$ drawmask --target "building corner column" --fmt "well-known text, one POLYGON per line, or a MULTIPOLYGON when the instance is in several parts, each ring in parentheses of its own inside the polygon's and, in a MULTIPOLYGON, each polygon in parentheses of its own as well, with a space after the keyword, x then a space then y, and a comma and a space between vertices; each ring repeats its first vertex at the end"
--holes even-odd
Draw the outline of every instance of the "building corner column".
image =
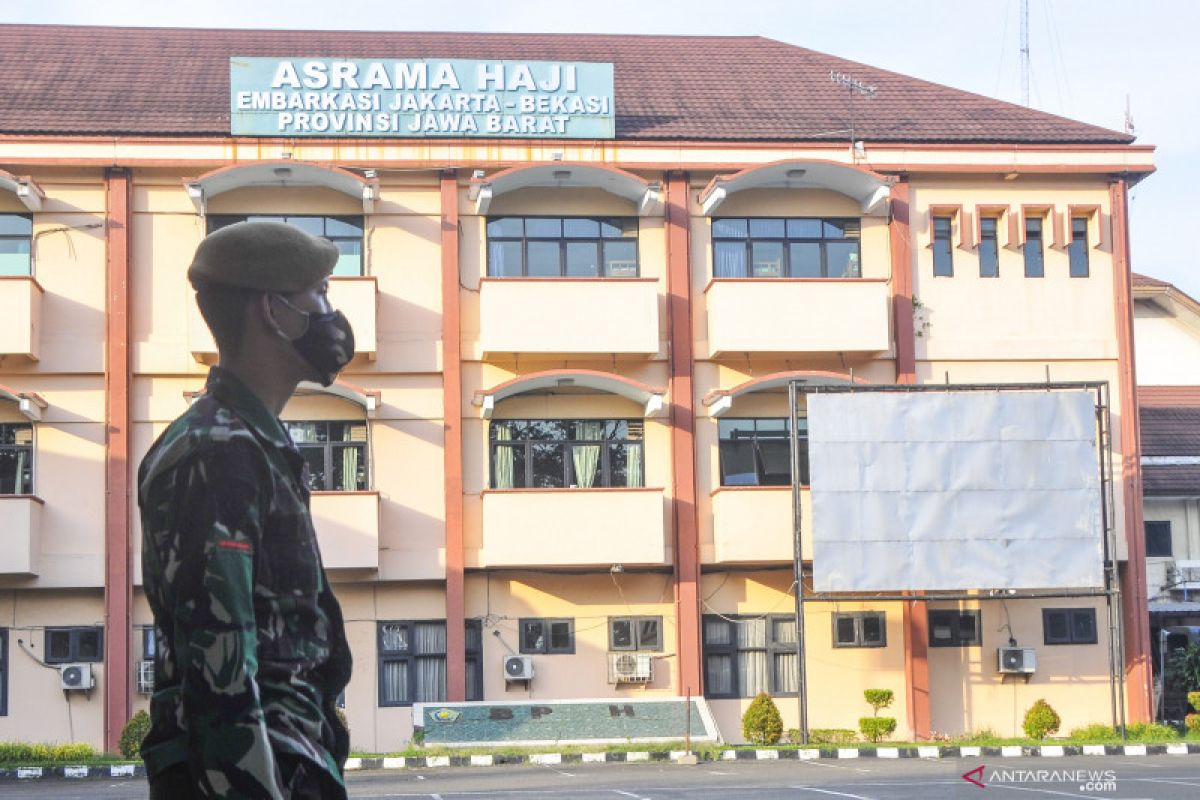
POLYGON ((131 508, 129 442, 131 365, 129 355, 129 305, 130 241, 132 218, 132 176, 126 168, 108 168, 105 173, 106 292, 104 386, 106 402, 105 419, 105 490, 104 687, 103 739, 106 752, 118 752, 121 733, 131 714, 131 643, 132 621, 131 544, 131 508))
POLYGON ((1141 456, 1133 330, 1133 309, 1130 246, 1128 232, 1128 186, 1123 178, 1110 184, 1110 217, 1113 230, 1112 243, 1118 360, 1122 482, 1127 560, 1120 577, 1124 636, 1128 715, 1132 722, 1152 721, 1154 707, 1151 669, 1149 623, 1140 460, 1141 456))
MULTIPOLYGON (((901 178, 891 187, 890 200, 889 238, 891 262, 892 312, 896 384, 916 384, 915 345, 915 329, 913 317, 913 256, 910 213, 910 188, 907 178, 901 178)), ((904 636, 905 674, 908 724, 914 738, 918 740, 928 739, 931 733, 931 706, 928 643, 927 602, 910 601, 903 604, 902 621, 904 636)))
POLYGON ((679 695, 697 696, 703 694, 700 605, 700 562, 696 496, 694 429, 695 425, 692 305, 690 266, 690 242, 689 181, 686 173, 673 172, 666 175, 667 303, 669 342, 669 381, 672 464, 672 506, 677 659, 679 684, 676 688, 679 695))
POLYGON ((447 700, 466 701, 465 561, 463 527, 462 432, 462 405, 458 188, 457 171, 450 169, 440 173, 442 302, 442 345, 445 513, 445 582, 447 681, 447 700))

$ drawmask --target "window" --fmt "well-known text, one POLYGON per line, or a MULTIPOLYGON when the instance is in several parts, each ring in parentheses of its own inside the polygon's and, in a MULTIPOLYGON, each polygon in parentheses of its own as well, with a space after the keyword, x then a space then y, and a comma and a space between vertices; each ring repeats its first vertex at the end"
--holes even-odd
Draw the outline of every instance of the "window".
POLYGON ((856 612, 854 613, 836 613, 832 614, 833 632, 833 646, 837 648, 858 647, 886 647, 886 612, 856 612))
MULTIPOLYGON (((379 706, 406 706, 416 702, 436 702, 446 699, 446 625, 444 620, 418 620, 414 621, 391 621, 378 623, 379 685, 379 706)), ((482 625, 479 619, 468 619, 466 623, 466 679, 468 700, 482 700, 482 625)))
POLYGON ((995 217, 981 217, 980 222, 980 239, 978 247, 979 265, 979 275, 983 278, 992 278, 999 277, 998 260, 998 243, 997 232, 999 219, 995 217))
POLYGON ((27 276, 32 274, 31 248, 32 238, 32 215, 0 213, 0 276, 27 276))
MULTIPOLYGON (((718 420, 720 475, 721 486, 786 486, 791 484, 791 466, 789 426, 787 418, 723 419, 718 420)), ((809 484, 808 459, 807 420, 800 419, 799 439, 801 472, 800 479, 802 485, 809 484)))
POLYGON ((928 612, 929 636, 930 647, 958 647, 981 644, 980 610, 961 611, 955 610, 932 610, 928 612))
POLYGON ((155 660, 157 651, 157 641, 156 630, 153 625, 141 627, 142 639, 142 656, 143 660, 155 660))
POLYGON ((644 487, 643 457, 644 422, 640 420, 496 420, 490 425, 492 488, 565 488, 644 487))
POLYGON ((100 662, 103 658, 103 629, 99 627, 79 627, 75 628, 46 628, 45 633, 45 664, 59 664, 73 662, 100 662))
POLYGON ((238 222, 272 221, 285 223, 299 228, 312 235, 327 238, 338 247, 339 255, 332 274, 336 276, 359 276, 363 274, 363 243, 364 225, 362 216, 278 215, 208 215, 208 233, 238 222))
POLYGON ((1089 608, 1076 608, 1074 609, 1043 609, 1044 644, 1048 645, 1071 644, 1094 644, 1098 642, 1095 609, 1089 608))
POLYGON ((778 278, 860 277, 860 220, 854 219, 777 218, 725 218, 712 220, 713 278, 765 277, 778 278))
POLYGON ((637 218, 545 217, 502 217, 487 220, 488 255, 488 275, 494 277, 638 277, 638 222, 637 218))
POLYGON ((368 489, 367 448, 367 426, 365 422, 288 422, 284 424, 308 466, 308 488, 312 491, 361 491, 368 489))
POLYGON ((774 616, 751 618, 705 615, 703 619, 703 645, 705 676, 705 696, 711 698, 753 697, 762 691, 774 695, 795 695, 798 686, 799 674, 796 647, 796 628, 794 616, 774 616))
POLYGON ((952 229, 953 221, 951 217, 933 217, 933 262, 934 276, 952 277, 953 273, 952 258, 952 229))
POLYGON ((31 424, 5 423, 0 425, 0 495, 27 495, 33 493, 33 428, 31 424))
POLYGON ((662 651, 662 616, 635 616, 631 617, 609 617, 609 649, 615 651, 645 650, 654 651, 662 651))
POLYGON ((1044 277, 1044 256, 1042 238, 1043 219, 1029 216, 1026 220, 1026 236, 1024 248, 1025 277, 1044 277))
POLYGON ((1171 525, 1170 521, 1144 521, 1146 552, 1146 557, 1171 557, 1173 553, 1172 546, 1171 525))
POLYGON ((1087 217, 1072 217, 1071 222, 1071 232, 1072 238, 1068 248, 1070 277, 1089 277, 1088 221, 1087 217))
POLYGON ((575 652, 574 619, 520 619, 519 623, 520 631, 519 652, 526 653, 571 654, 575 652))

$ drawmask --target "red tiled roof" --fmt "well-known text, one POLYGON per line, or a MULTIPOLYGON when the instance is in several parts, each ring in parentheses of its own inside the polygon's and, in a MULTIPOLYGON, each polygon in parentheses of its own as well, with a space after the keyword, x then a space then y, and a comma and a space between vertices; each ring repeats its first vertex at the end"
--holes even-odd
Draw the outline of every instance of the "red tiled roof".
POLYGON ((1142 407, 1139 412, 1143 456, 1200 456, 1200 407, 1142 407))
POLYGON ((613 35, 418 33, 129 28, 0 25, 0 133, 191 135, 229 135, 229 56, 516 59, 612 62, 615 66, 616 131, 619 139, 654 140, 833 141, 848 139, 849 92, 830 80, 830 70, 845 72, 879 89, 872 98, 854 97, 855 137, 870 142, 1130 143, 1131 136, 759 37, 690 37, 613 35))
POLYGON ((1200 466, 1188 465, 1186 466, 1142 466, 1143 494, 1149 496, 1200 496, 1200 466))
POLYGON ((1133 287, 1155 287, 1168 288, 1173 286, 1168 282, 1135 272, 1131 273, 1132 283, 1133 287))

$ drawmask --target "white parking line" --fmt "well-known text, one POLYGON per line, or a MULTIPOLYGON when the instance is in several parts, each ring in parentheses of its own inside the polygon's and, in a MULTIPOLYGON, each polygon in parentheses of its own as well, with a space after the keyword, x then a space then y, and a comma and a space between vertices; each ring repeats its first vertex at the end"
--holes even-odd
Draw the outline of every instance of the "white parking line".
POLYGON ((789 788, 798 790, 814 792, 826 795, 848 798, 852 800, 875 800, 866 796, 824 789, 808 786, 793 786, 789 788))
POLYGON ((1132 779, 1122 779, 1125 780, 1131 780, 1144 782, 1170 784, 1196 787, 1200 787, 1200 782, 1164 779, 1146 778, 1134 778, 1132 779))
POLYGON ((844 766, 845 765, 831 764, 823 763, 819 761, 801 761, 800 763, 811 766, 817 767, 838 769, 855 771, 862 773, 870 773, 872 770, 864 768, 844 766))

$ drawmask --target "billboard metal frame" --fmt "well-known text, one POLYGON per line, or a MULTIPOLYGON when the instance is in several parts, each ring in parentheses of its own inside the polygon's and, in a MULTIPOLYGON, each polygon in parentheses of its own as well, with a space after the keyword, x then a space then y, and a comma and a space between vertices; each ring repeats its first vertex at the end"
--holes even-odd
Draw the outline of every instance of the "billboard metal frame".
POLYGON ((1116 554, 1111 413, 1109 382, 1103 381, 965 384, 836 384, 809 384, 793 379, 788 385, 792 504, 793 508, 793 546, 794 610, 798 669, 797 700, 802 744, 808 744, 807 694, 808 686, 805 652, 804 604, 811 602, 877 601, 914 603, 918 602, 963 600, 978 601, 1104 597, 1106 602, 1111 723, 1124 740, 1126 733, 1124 663, 1125 658, 1120 609, 1121 594, 1116 554), (800 396, 809 394, 883 392, 902 393, 957 392, 996 392, 1001 391, 1094 391, 1101 509, 1104 586, 1082 591, 1001 590, 898 592, 806 592, 802 542, 802 501, 799 438, 800 396))

